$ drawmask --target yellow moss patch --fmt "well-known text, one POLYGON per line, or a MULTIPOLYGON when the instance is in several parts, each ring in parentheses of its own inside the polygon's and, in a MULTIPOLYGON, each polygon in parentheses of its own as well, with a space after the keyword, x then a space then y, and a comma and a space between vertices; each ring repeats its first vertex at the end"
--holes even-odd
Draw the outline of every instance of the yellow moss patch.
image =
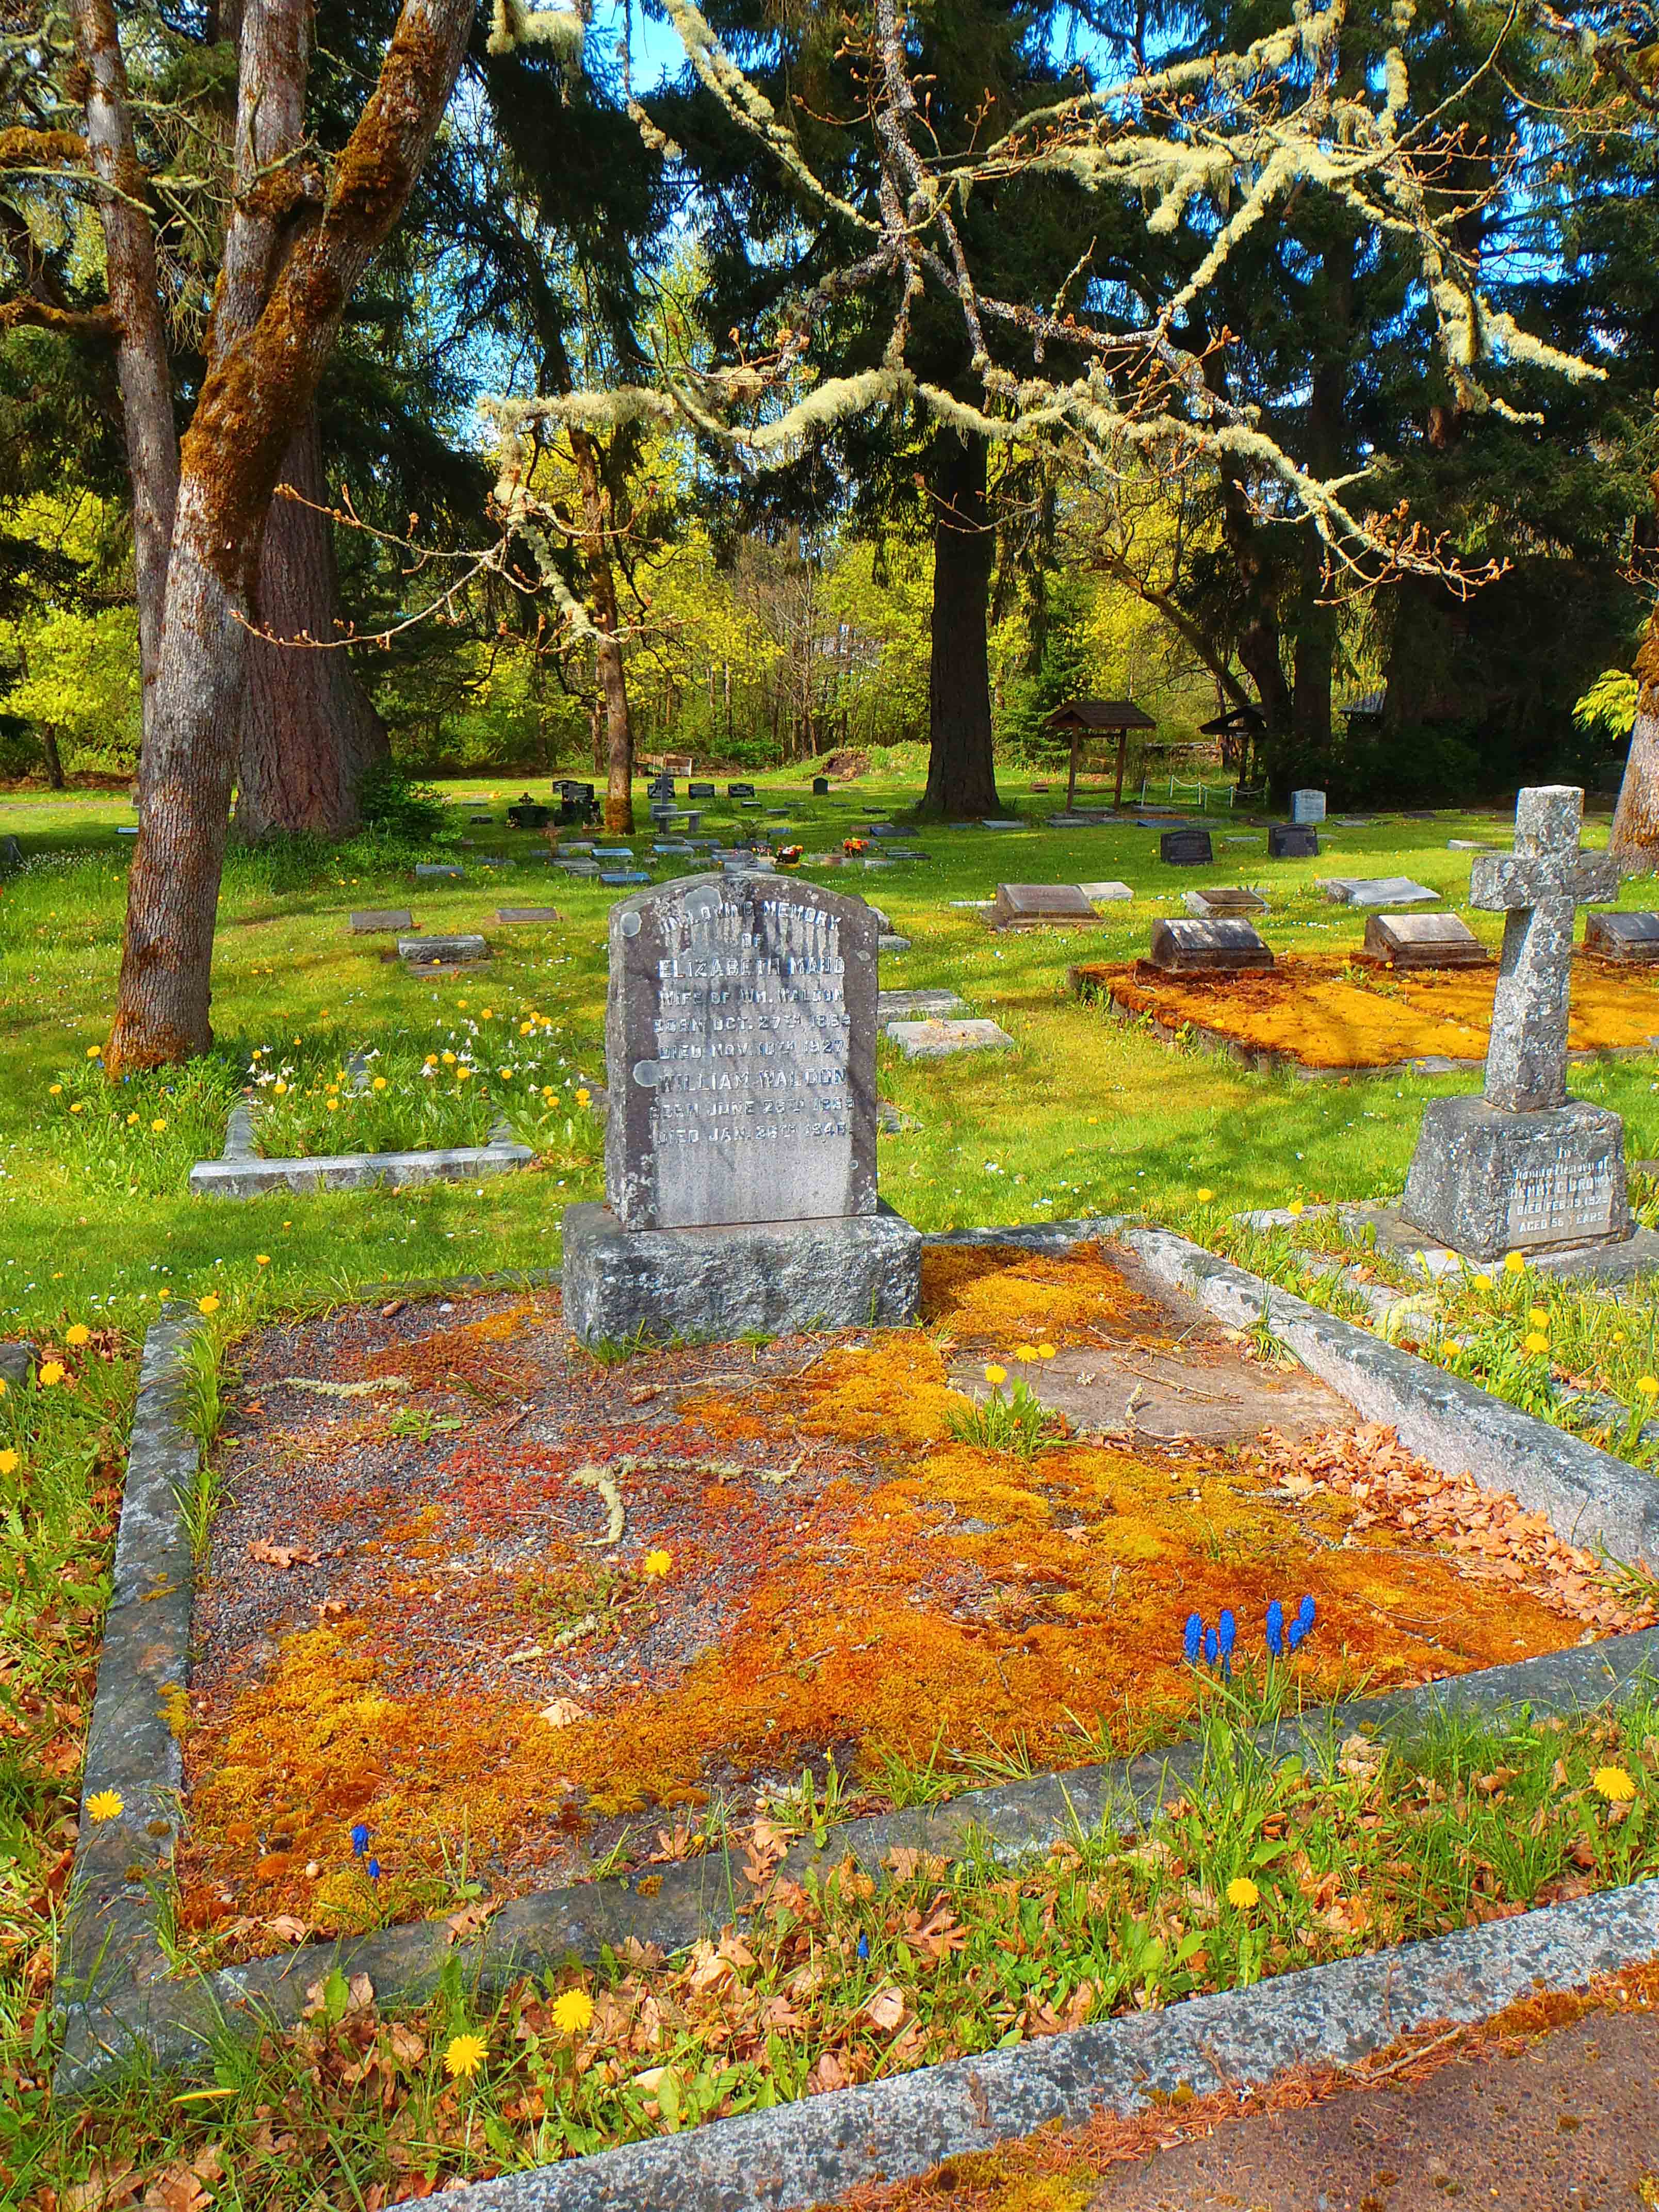
POLYGON ((1018 1341, 1038 1336, 1058 1346, 1096 1338, 1101 1331, 1128 1320, 1145 1327, 1160 1321, 1159 1309, 1130 1285, 1096 1244, 1062 1256, 1026 1253, 1015 1248, 932 1248, 923 1258, 922 1317, 958 1340, 1012 1348, 1018 1341))
MULTIPOLYGON (((1345 977, 1343 957, 1283 955, 1271 972, 1206 978, 1156 978, 1133 966, 1087 967, 1079 973, 1127 1012, 1150 1015, 1170 1028, 1193 1024, 1254 1047, 1279 1053, 1310 1067, 1370 1067, 1431 1054, 1471 1060, 1483 1058, 1487 1048, 1496 969, 1345 977)), ((1574 957, 1568 1046, 1584 1052, 1649 1046, 1659 1039, 1659 984, 1574 957)))

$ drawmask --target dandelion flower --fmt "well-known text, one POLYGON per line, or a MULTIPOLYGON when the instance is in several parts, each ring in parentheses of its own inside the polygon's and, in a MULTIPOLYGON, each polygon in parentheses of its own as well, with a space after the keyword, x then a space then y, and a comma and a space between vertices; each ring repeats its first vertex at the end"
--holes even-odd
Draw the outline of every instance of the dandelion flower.
POLYGON ((90 1060, 95 1060, 101 1058, 101 1048, 95 1045, 87 1049, 86 1057, 90 1060))
POLYGON ((646 1555, 642 1563, 642 1571, 648 1576, 658 1577, 665 1577, 670 1572, 672 1564, 672 1553, 664 1549, 653 1549, 646 1555))
POLYGON ((1229 1883, 1226 1894, 1228 1903, 1237 1910, 1245 1911, 1254 1907, 1260 1902, 1260 1893, 1257 1885, 1247 1876, 1237 1876, 1229 1883))
POLYGON ((1537 1330, 1547 1330, 1549 1325, 1549 1316, 1547 1310, 1535 1306, 1529 1309, 1528 1319, 1531 1328, 1537 1330))
POLYGON ((519 1026, 519 1034, 522 1036, 526 1036, 533 1034, 534 1025, 534 1020, 531 1019, 521 1023, 519 1026))
POLYGON ((998 1388, 1007 1380, 1006 1370, 999 1364, 992 1364, 987 1365, 984 1370, 985 1379, 994 1388, 998 1388))
POLYGON ((576 1105, 580 1108, 586 1108, 591 1102, 591 1093, 586 1088, 579 1088, 574 1094, 576 1105))
POLYGON ((72 1115, 80 1115, 84 1109, 83 1102, 76 1102, 71 1104, 70 1110, 72 1115))
POLYGON ((87 1325, 76 1322, 65 1330, 65 1341, 69 1346, 77 1347, 89 1342, 91 1332, 87 1325))
POLYGON ((1196 1194, 1196 1202, 1201 1205, 1208 1205, 1213 1201, 1215 1194, 1212 1189, 1206 1187, 1199 1188, 1196 1194))
POLYGON ((427 1067, 430 1067, 438 1064, 438 1054, 427 1054, 422 1064, 427 1067))
POLYGON ((150 1127, 152 1133, 159 1134, 164 1133, 168 1125, 165 1118, 158 1117, 152 1121, 150 1127))
POLYGON ((457 1056, 453 1050, 446 1049, 441 1055, 442 1064, 446 1066, 453 1066, 456 1062, 457 1056))
POLYGON ((1304 1201, 1297 1200, 1291 1202, 1287 1209, 1291 1218, 1299 1218, 1304 1210, 1304 1201))
POLYGON ((54 1083, 49 1086, 49 1095, 55 1096, 61 1095, 63 1086, 61 1083, 54 1083))
POLYGON ((1045 1342, 1037 1346, 1038 1356, 1041 1359, 1047 1360, 1054 1358, 1056 1355, 1056 1348, 1053 1344, 1045 1342))
POLYGON ((64 1379, 66 1370, 61 1364, 54 1361, 47 1361, 39 1368, 37 1379, 40 1385, 47 1388, 55 1387, 64 1379))
POLYGON ((1523 1340, 1523 1348, 1528 1354, 1538 1354, 1547 1352, 1548 1349, 1548 1337, 1535 1330, 1529 1333, 1523 1340))
POLYGON ((1036 1359, 1039 1356, 1036 1347, 1029 1344, 1022 1344, 1017 1347, 1014 1355, 1015 1358, 1022 1364, 1028 1364, 1036 1359))
POLYGON ((493 1008, 486 1007, 481 1011, 480 1018, 486 1020, 491 1018, 493 1014, 493 1008))
POLYGON ((586 1991, 580 1989, 569 1989, 562 1993, 555 2002, 551 2009, 552 2024, 562 2033, 574 2036, 585 2033, 591 2025, 594 2010, 592 2000, 586 1991))
POLYGON ((274 1085, 274 1094, 279 1097, 286 1094, 289 1087, 285 1080, 278 1078, 274 1085))
POLYGON ((1493 1279, 1489 1273, 1480 1273, 1474 1276, 1473 1282, 1475 1288, 1483 1291, 1490 1291, 1493 1286, 1493 1279))
POLYGON ((1616 1804, 1631 1802, 1637 1795, 1636 1784, 1629 1772, 1622 1766, 1608 1766, 1597 1769, 1591 1778, 1593 1789, 1607 1802, 1616 1804))
POLYGON ((471 1079, 474 1071, 470 1067, 464 1066, 459 1066, 456 1072, 458 1081, 464 1082, 471 1079))
POLYGON ((1644 1375, 1637 1380, 1635 1387, 1638 1392, 1645 1397, 1652 1398, 1659 1395, 1659 1379, 1650 1375, 1644 1375))
POLYGON ((377 1076, 373 1079, 372 1088, 377 1091, 384 1091, 387 1086, 387 1079, 383 1076, 377 1076))
POLYGON ((270 1255, 262 1253, 255 1255, 255 1264, 259 1267, 268 1266, 270 1262, 270 1255))
POLYGON ((198 1310, 204 1315, 210 1315, 219 1310, 220 1300, 216 1294, 209 1293, 198 1299, 198 1310))
POLYGON ((341 1103, 337 1097, 330 1097, 326 1103, 327 1110, 333 1112, 339 1112, 341 1103))
POLYGON ((140 1118, 137 1112, 132 1112, 126 1118, 126 1126, 130 1127, 137 1125, 140 1118))
POLYGON ((443 2063, 447 2073, 453 2079, 471 2081, 480 2070, 487 2056, 487 2044, 483 2039, 474 2034, 460 2033, 451 2038, 443 2052, 443 2063))
POLYGON ((114 1790, 104 1790, 93 1794, 86 1802, 87 1813, 94 1823, 102 1823, 118 1817, 125 1810, 125 1802, 119 1792, 114 1790))
POLYGON ((173 1295, 170 1288, 164 1286, 158 1289, 155 1294, 160 1301, 167 1300, 173 1295))
POLYGON ((1517 1251, 1512 1251, 1506 1255, 1504 1264, 1505 1272, 1510 1274, 1518 1274, 1524 1272, 1526 1264, 1523 1255, 1517 1251))
POLYGON ((0 1475, 9 1475, 15 1473, 21 1462, 20 1455, 15 1449, 8 1448, 0 1451, 0 1475))

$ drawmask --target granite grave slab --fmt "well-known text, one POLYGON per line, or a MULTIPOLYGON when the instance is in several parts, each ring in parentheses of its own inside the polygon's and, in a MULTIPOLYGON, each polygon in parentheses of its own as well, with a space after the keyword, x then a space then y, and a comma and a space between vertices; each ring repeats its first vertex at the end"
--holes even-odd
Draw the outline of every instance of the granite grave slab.
POLYGON ((1659 914, 1643 911, 1616 911, 1589 914, 1586 920, 1584 950, 1595 957, 1624 964, 1642 965, 1659 963, 1659 914))
POLYGON ((886 1024, 885 1033, 907 1060, 947 1058, 965 1052, 1012 1049, 1016 1041, 994 1021, 981 1018, 952 1019, 940 1015, 915 1020, 896 1020, 886 1024))
POLYGON ((1159 842, 1159 859, 1165 866, 1213 866, 1214 857, 1211 834, 1207 830, 1183 828, 1163 832, 1159 842))
POLYGON ((1492 957, 1458 915, 1382 915, 1372 914, 1367 916, 1364 944, 1366 953, 1401 969, 1435 969, 1489 964, 1492 957))
POLYGON ((424 881, 458 880, 463 878, 464 870, 458 865, 420 863, 416 865, 414 871, 416 879, 424 881))
POLYGON ((1267 825, 1267 857, 1273 859, 1291 859, 1317 857, 1320 849, 1318 832, 1315 828, 1304 825, 1275 824, 1267 825))
POLYGON ((992 927, 1001 931, 1021 930, 1049 927, 1092 927, 1099 921, 1092 904, 1079 885, 1060 884, 1003 884, 998 885, 989 917, 992 927))
POLYGON ((1214 886, 1182 894, 1182 907, 1188 915, 1202 921, 1267 912, 1269 902, 1261 893, 1244 886, 1214 886))
POLYGON ((1340 878, 1318 879, 1318 886, 1331 902, 1357 908, 1390 908, 1440 902, 1441 893, 1403 876, 1372 878, 1340 878))
POLYGON ((1324 791, 1316 789, 1303 789, 1291 792, 1290 808, 1291 823, 1298 826, 1315 825, 1325 820, 1327 810, 1327 795, 1324 791))
POLYGON ((1079 886, 1084 896, 1097 904, 1132 901, 1134 896, 1132 887, 1121 880, 1085 881, 1079 886))
POLYGON ((521 926, 557 923, 562 919, 559 910, 549 906, 516 906, 500 908, 496 910, 496 920, 502 924, 521 926))
POLYGON ((443 936, 399 937, 397 943, 398 958, 409 967, 448 966, 469 964, 487 960, 491 957, 489 945, 481 934, 463 933, 443 936))
POLYGON ((1152 925, 1148 963, 1164 973, 1175 975, 1221 973, 1271 969, 1274 963, 1273 952, 1250 922, 1238 917, 1210 920, 1181 919, 1159 920, 1152 925))
POLYGON ((411 911, 405 909, 374 909, 352 911, 349 917, 350 933, 354 935, 388 933, 411 933, 416 927, 411 911))

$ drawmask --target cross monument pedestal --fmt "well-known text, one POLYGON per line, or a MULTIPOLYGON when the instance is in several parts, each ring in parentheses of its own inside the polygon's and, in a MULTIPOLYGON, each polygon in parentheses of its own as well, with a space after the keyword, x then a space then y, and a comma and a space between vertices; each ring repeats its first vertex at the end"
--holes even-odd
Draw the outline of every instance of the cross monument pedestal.
POLYGON ((1579 849, 1583 793, 1571 787, 1539 787, 1518 793, 1513 854, 1478 856, 1471 866, 1471 902, 1476 908, 1507 915, 1482 1097, 1437 1099, 1427 1105, 1401 1207, 1406 1221, 1470 1258, 1491 1261, 1506 1254, 1620 1242, 1631 1235, 1621 1117, 1607 1109, 1567 1098, 1565 1079, 1573 923, 1578 905, 1615 898, 1620 878, 1614 860, 1579 849))

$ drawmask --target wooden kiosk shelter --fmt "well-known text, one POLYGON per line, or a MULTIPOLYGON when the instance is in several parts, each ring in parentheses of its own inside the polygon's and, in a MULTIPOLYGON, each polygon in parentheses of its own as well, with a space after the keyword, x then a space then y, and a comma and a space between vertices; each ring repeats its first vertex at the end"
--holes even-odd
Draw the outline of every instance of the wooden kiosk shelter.
POLYGON ((1126 763, 1127 734, 1130 730, 1155 731, 1156 722, 1131 701, 1079 697, 1063 703, 1047 717, 1043 726, 1051 732, 1069 732, 1070 744, 1066 811, 1074 807, 1080 748, 1087 738, 1116 735, 1116 779, 1114 805, 1121 806, 1126 763))

